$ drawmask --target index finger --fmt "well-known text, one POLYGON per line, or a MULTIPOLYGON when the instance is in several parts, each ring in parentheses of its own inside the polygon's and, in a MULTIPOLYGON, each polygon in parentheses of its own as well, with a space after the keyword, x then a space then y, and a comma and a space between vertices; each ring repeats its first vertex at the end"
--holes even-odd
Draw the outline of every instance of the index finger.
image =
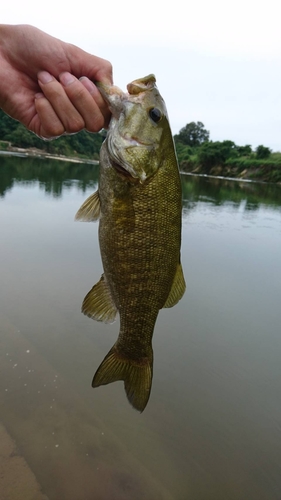
POLYGON ((94 83, 98 81, 107 84, 111 85, 113 82, 113 77, 112 75, 113 71, 112 64, 107 60, 94 55, 88 53, 77 47, 73 45, 67 45, 67 56, 70 66, 68 70, 78 78, 82 76, 86 76, 94 83))
POLYGON ((95 56, 91 56, 94 58, 95 62, 92 67, 90 71, 89 70, 84 72, 83 75, 88 76, 93 82, 93 83, 97 82, 101 82, 106 84, 108 85, 112 85, 113 83, 112 66, 110 62, 104 59, 95 56))
POLYGON ((95 84, 85 76, 82 76, 79 80, 88 91, 91 95, 98 107, 104 118, 104 123, 103 128, 107 127, 109 123, 111 115, 108 105, 103 98, 95 84))

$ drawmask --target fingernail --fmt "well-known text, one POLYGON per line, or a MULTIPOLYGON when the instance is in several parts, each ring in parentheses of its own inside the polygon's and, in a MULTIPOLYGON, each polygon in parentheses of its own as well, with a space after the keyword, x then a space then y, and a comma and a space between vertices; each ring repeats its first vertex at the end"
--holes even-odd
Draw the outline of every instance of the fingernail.
POLYGON ((42 84, 46 84, 51 82, 54 79, 52 75, 49 73, 45 71, 42 71, 38 73, 38 79, 42 84))
POLYGON ((43 93, 36 93, 35 95, 35 99, 40 99, 45 97, 43 93))
POLYGON ((75 81, 75 77, 71 74, 67 72, 65 72, 58 76, 60 77, 59 78, 61 83, 66 86, 74 82, 75 81))

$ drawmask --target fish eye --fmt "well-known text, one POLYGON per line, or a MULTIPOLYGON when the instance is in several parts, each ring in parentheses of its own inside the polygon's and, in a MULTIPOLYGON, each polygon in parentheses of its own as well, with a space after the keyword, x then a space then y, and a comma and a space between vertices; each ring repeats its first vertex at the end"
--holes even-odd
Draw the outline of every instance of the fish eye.
POLYGON ((150 118, 151 118, 153 122, 157 123, 161 120, 162 116, 162 115, 161 111, 157 108, 151 108, 148 113, 150 118))

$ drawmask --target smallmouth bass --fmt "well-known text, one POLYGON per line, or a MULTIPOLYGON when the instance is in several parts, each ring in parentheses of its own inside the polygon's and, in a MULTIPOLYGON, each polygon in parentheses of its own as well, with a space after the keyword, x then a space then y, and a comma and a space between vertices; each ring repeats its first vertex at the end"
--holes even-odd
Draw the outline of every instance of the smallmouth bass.
POLYGON ((150 75, 127 84, 128 94, 116 87, 98 84, 100 92, 109 105, 112 115, 107 136, 100 151, 100 174, 98 191, 87 199, 76 214, 76 220, 91 221, 99 219, 99 240, 104 272, 100 280, 85 297, 82 308, 84 314, 98 321, 112 322, 119 311, 120 319, 120 331, 117 341, 106 356, 94 375, 92 386, 96 387, 120 380, 124 381, 125 390, 129 401, 136 410, 143 411, 149 399, 152 384, 153 364, 152 338, 156 319, 161 308, 174 306, 184 294, 185 283, 180 260, 182 195, 180 177, 174 145, 165 104, 157 88, 154 75, 150 75))

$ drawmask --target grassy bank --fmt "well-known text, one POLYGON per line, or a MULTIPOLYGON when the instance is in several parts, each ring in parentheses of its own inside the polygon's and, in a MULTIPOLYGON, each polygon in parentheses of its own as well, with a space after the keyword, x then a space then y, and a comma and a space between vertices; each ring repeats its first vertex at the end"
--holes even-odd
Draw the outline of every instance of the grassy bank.
POLYGON ((209 175, 245 179, 261 181, 266 182, 281 183, 281 153, 273 153, 266 159, 258 159, 251 157, 228 158, 224 161, 219 162, 214 164, 200 161, 200 157, 196 154, 190 155, 188 159, 180 161, 180 170, 184 172, 209 175))

